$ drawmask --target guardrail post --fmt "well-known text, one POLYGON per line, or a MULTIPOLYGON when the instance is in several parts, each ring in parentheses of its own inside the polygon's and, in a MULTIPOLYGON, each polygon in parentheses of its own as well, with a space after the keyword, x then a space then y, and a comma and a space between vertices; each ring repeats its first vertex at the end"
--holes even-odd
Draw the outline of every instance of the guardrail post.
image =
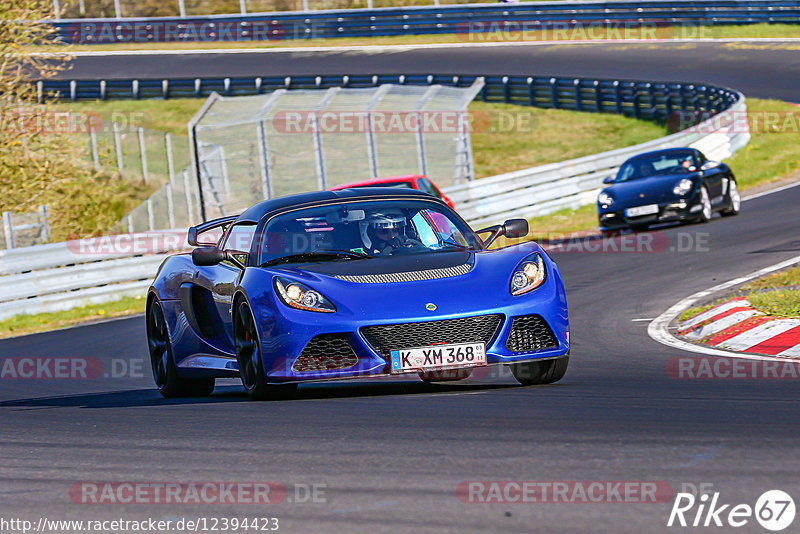
POLYGON ((44 85, 43 81, 40 80, 36 82, 37 92, 37 102, 41 103, 43 100, 43 89, 44 85))
POLYGON ((169 97, 169 81, 168 79, 164 79, 163 81, 162 79, 162 95, 164 99, 168 99, 169 97))
POLYGON ((106 100, 107 98, 107 81, 105 80, 100 80, 99 84, 100 90, 100 99, 102 100, 106 100))
POLYGON ((185 18, 186 16, 185 1, 183 0, 178 0, 179 11, 179 15, 181 18, 185 18))
POLYGON ((173 181, 174 177, 174 165, 172 145, 171 139, 171 135, 168 131, 165 135, 165 149, 167 161, 167 167, 169 182, 173 181))
POLYGON ((117 163, 118 170, 121 174, 123 170, 123 155, 121 143, 121 136, 119 127, 119 123, 113 122, 113 130, 115 141, 115 148, 117 163))
POLYGON ((70 100, 74 102, 75 100, 76 102, 77 94, 77 81, 72 79, 69 83, 70 91, 70 100))
POLYGON ((176 228, 174 209, 172 189, 171 183, 167 183, 165 186, 165 191, 167 199, 167 205, 169 228, 172 229, 176 228))
POLYGON ((38 212, 40 220, 41 229, 40 236, 43 243, 49 242, 50 234, 49 215, 47 205, 42 205, 38 207, 38 212))
POLYGON ((271 179, 270 175, 268 153, 267 139, 265 125, 263 121, 259 121, 257 127, 257 133, 260 168, 260 172, 262 187, 262 193, 265 199, 272 199, 272 194, 271 179))
POLYGON ((529 100, 529 104, 532 108, 536 106, 535 93, 535 82, 533 77, 529 77, 527 80, 528 86, 529 100))
POLYGON ((139 80, 133 80, 132 83, 132 94, 134 99, 139 99, 139 80))
POLYGON ((573 83, 575 90, 575 101, 576 111, 583 111, 582 102, 582 96, 581 92, 580 79, 576 78, 573 83))
POLYGON ((90 140, 92 157, 95 170, 100 170, 99 154, 98 149, 97 138, 96 133, 93 128, 90 128, 90 140))
POLYGON ((510 103, 511 102, 511 98, 509 82, 509 77, 505 75, 502 79, 504 96, 504 99, 506 103, 510 103))
POLYGON ((6 249, 11 249, 15 248, 14 238, 14 234, 12 220, 12 215, 10 211, 6 211, 2 213, 2 215, 4 232, 6 244, 6 249))
POLYGON ((622 89, 619 81, 615 80, 613 83, 615 91, 615 95, 616 113, 623 114, 623 110, 624 110, 623 106, 622 97, 622 89))
POLYGON ((599 80, 594 80, 593 85, 595 93, 595 104, 597 113, 603 112, 603 98, 602 91, 600 85, 599 80))
POLYGON ((640 105, 639 90, 638 85, 634 82, 632 87, 633 109, 633 113, 635 118, 640 118, 641 114, 640 105))
POLYGON ((552 106, 555 110, 560 108, 558 91, 557 78, 550 78, 551 92, 552 106))
POLYGON ((140 127, 138 129, 138 134, 140 153, 140 157, 142 169, 142 174, 144 182, 147 183, 149 182, 148 172, 146 151, 145 138, 144 128, 140 127))

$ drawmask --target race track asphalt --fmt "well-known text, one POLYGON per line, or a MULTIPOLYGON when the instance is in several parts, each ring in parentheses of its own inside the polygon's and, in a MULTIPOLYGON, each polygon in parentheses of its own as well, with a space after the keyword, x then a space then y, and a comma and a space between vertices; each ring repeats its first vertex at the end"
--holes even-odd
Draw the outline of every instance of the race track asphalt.
MULTIPOLYGON (((683 484, 712 484, 724 503, 754 503, 762 492, 777 488, 800 497, 796 448, 800 414, 797 380, 696 380, 671 378, 667 371, 671 359, 687 354, 661 345, 647 337, 647 322, 686 295, 800 254, 800 186, 745 202, 740 217, 713 219, 709 224, 666 228, 652 233, 652 252, 553 252, 566 282, 571 317, 572 357, 568 375, 556 385, 520 388, 506 375, 442 386, 391 380, 302 386, 296 399, 266 403, 248 402, 236 382, 225 382, 210 399, 164 400, 154 391, 145 360, 144 320, 140 317, 0 341, 0 356, 70 356, 99 358, 107 371, 116 366, 122 376, 83 380, 1 380, 0 386, 0 517, 67 519, 273 516, 280 518, 282 532, 665 532, 672 499, 653 504, 601 503, 475 504, 456 498, 458 483, 475 480, 578 481, 663 481, 679 492, 683 484), (82 481, 180 482, 195 481, 274 481, 288 486, 324 485, 324 502, 253 505, 73 504, 69 488, 82 481)), ((438 61, 437 71, 565 74, 706 81, 728 85, 751 95, 798 101, 798 56, 785 51, 736 52, 705 45, 520 47, 379 54, 267 55, 219 59, 166 56, 128 62, 80 58, 76 70, 81 76, 160 73, 291 74, 331 71, 428 71, 438 61)), ((752 518, 746 531, 761 531, 752 518)))

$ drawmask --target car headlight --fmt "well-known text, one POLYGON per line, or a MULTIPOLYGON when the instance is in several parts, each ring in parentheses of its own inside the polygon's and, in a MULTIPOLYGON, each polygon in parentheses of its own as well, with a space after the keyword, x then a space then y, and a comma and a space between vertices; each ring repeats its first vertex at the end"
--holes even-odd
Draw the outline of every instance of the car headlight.
POLYGON ((283 302, 287 305, 294 308, 310 311, 331 313, 336 311, 335 306, 325 297, 320 293, 303 284, 286 278, 275 277, 275 288, 278 295, 283 302))
POLYGON ((692 180, 684 178, 674 187, 673 191, 674 195, 683 196, 690 192, 694 184, 692 180))
POLYGON ((520 295, 528 292, 542 285, 546 278, 546 269, 543 259, 539 253, 533 253, 522 261, 516 268, 512 276, 510 284, 510 291, 512 295, 520 295))
POLYGON ((610 195, 604 192, 601 192, 598 196, 598 203, 602 204, 603 205, 609 206, 613 204, 614 200, 610 195))

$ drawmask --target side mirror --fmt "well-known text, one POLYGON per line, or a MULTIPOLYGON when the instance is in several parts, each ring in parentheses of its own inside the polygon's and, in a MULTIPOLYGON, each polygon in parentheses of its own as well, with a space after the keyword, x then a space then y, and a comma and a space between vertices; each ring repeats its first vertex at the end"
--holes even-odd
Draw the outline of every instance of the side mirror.
POLYGON ((211 266, 216 265, 227 259, 228 259, 228 253, 215 247, 203 247, 192 250, 192 260, 195 265, 200 266, 211 266))
POLYGON ((603 184, 609 184, 613 183, 614 179, 614 177, 612 176, 606 176, 602 181, 603 184))
POLYGON ((504 230, 503 235, 509 238, 520 238, 526 236, 529 231, 528 221, 526 219, 518 218, 516 219, 508 219, 503 225, 504 230))
POLYGON ((529 231, 528 221, 525 219, 509 219, 502 225, 496 225, 482 229, 477 231, 478 234, 491 232, 491 235, 485 240, 483 244, 485 248, 488 248, 498 237, 503 236, 510 238, 517 238, 526 236, 529 231))
POLYGON ((701 167, 701 170, 707 170, 718 167, 720 164, 719 162, 708 160, 710 161, 706 161, 701 167))
POLYGON ((197 240, 198 231, 196 227, 193 226, 188 229, 187 240, 189 245, 194 247, 199 246, 197 240))

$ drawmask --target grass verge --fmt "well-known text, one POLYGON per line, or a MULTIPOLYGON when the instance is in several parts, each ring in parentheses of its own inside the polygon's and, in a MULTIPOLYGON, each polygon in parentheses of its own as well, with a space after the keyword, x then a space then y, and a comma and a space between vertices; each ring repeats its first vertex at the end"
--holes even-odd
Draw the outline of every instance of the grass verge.
POLYGON ((757 309, 768 315, 786 318, 800 318, 800 290, 787 290, 778 289, 762 292, 753 292, 748 297, 749 302, 757 309))
POLYGON ((63 49, 71 51, 179 50, 226 49, 269 49, 315 47, 338 47, 446 44, 526 42, 637 39, 653 40, 660 39, 699 39, 750 38, 791 38, 800 37, 800 26, 789 24, 762 24, 719 26, 687 26, 659 27, 647 26, 605 30, 602 26, 578 27, 567 29, 512 31, 485 31, 493 28, 478 21, 472 31, 450 34, 385 36, 381 37, 268 40, 264 41, 217 41, 156 43, 152 42, 85 44, 65 46, 49 46, 35 47, 32 51, 51 51, 63 49))
POLYGON ((0 322, 0 338, 5 338, 72 326, 78 324, 141 313, 144 313, 146 300, 143 295, 135 297, 124 297, 118 300, 101 304, 93 304, 64 311, 26 315, 19 315, 0 322))

